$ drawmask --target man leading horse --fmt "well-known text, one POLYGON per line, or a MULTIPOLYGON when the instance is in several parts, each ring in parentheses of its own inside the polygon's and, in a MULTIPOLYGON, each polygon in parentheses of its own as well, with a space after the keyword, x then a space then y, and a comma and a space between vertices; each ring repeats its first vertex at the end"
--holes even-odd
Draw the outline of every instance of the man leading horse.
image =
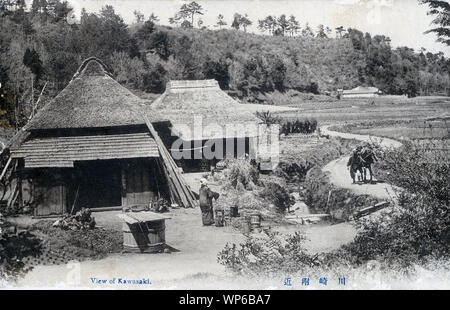
POLYGON ((366 144, 362 146, 358 146, 353 150, 347 163, 347 167, 348 167, 350 171, 350 175, 354 183, 356 183, 355 176, 358 171, 362 177, 364 182, 368 181, 367 180, 367 169, 370 174, 370 183, 373 179, 373 175, 372 164, 378 160, 370 144, 366 143, 366 144))

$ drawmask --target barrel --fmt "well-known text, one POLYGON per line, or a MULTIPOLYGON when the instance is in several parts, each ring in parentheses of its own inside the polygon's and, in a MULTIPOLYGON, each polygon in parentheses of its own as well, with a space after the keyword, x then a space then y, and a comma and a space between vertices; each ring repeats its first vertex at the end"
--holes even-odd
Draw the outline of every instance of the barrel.
POLYGON ((164 249, 165 241, 165 223, 163 219, 158 221, 152 221, 144 223, 140 223, 129 225, 124 222, 123 225, 123 241, 124 249, 135 252, 146 252, 150 253, 159 252, 164 249))
POLYGON ((123 245, 125 250, 134 251, 140 251, 141 246, 142 247, 146 245, 142 242, 143 239, 140 232, 139 232, 133 227, 136 225, 129 225, 125 222, 124 221, 122 226, 123 236, 123 245))
POLYGON ((215 226, 218 227, 222 227, 224 222, 224 211, 220 209, 216 210, 215 211, 215 226))
POLYGON ((165 224, 164 220, 158 220, 160 221, 155 221, 147 222, 147 231, 149 240, 149 244, 162 243, 166 242, 165 241, 165 224))

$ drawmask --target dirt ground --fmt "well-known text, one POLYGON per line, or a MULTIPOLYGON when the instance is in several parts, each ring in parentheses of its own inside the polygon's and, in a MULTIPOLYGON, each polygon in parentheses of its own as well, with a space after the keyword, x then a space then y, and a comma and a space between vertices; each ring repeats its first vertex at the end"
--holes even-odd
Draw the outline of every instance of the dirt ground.
MULTIPOLYGON (((85 289, 250 289, 284 289, 283 283, 285 275, 270 277, 263 275, 257 278, 232 275, 225 271, 224 267, 216 262, 216 255, 222 249, 226 242, 240 242, 245 236, 234 232, 229 228, 202 227, 198 209, 179 209, 169 213, 171 219, 166 221, 166 243, 180 251, 167 254, 116 254, 100 260, 49 266, 37 266, 13 287, 17 288, 62 289, 68 288, 85 289), (149 279, 151 284, 119 284, 118 278, 129 280, 149 279)), ((384 269, 362 266, 355 269, 340 269, 332 272, 317 270, 315 274, 305 274, 301 276, 310 276, 313 281, 309 289, 417 289, 425 287, 439 289, 448 287, 448 269, 425 269, 419 267, 417 275, 408 278, 384 269), (327 276, 330 280, 329 285, 325 288, 314 281, 320 276, 327 276), (333 281, 343 274, 346 276, 348 283, 346 287, 339 286, 333 281)), ((306 233, 306 237, 310 239, 305 245, 312 250, 331 250, 352 239, 348 232, 355 229, 349 222, 336 225, 285 226, 280 228, 281 232, 289 233, 299 229, 306 233)), ((116 216, 120 211, 94 213, 99 224, 105 227, 120 229, 121 224, 116 216)), ((304 289, 297 281, 291 289, 304 289)))
MULTIPOLYGON (((104 259, 93 261, 84 261, 78 264, 74 264, 50 266, 37 266, 16 284, 20 287, 61 287, 96 288, 116 287, 116 284, 107 285, 93 283, 93 278, 109 280, 113 277, 131 279, 147 278, 151 280, 153 288, 183 288, 255 287, 254 283, 245 283, 249 279, 239 279, 227 273, 224 267, 217 263, 217 255, 228 242, 237 244, 243 241, 245 236, 230 227, 219 228, 214 226, 206 227, 202 226, 199 207, 195 209, 174 209, 164 215, 171 217, 166 222, 166 243, 173 249, 173 253, 147 254, 137 254, 131 253, 113 254, 104 259), (44 278, 45 284, 41 283, 44 278)), ((352 222, 331 225, 326 223, 311 225, 284 225, 271 228, 282 233, 302 232, 306 238, 305 247, 311 253, 325 252, 337 249, 342 245, 352 241, 357 232, 352 222)), ((360 193, 382 196, 386 194, 386 184, 377 184, 364 186, 352 185, 346 167, 346 158, 341 158, 325 165, 324 170, 329 171, 331 181, 339 186, 352 189, 360 193)), ((93 212, 97 225, 120 231, 122 226, 121 220, 116 216, 122 211, 93 212)), ((321 129, 323 134, 333 136, 337 135, 346 138, 367 141, 367 137, 358 135, 344 134, 329 131, 326 127, 321 129)), ((185 175, 188 184, 194 189, 202 173, 185 175)), ((382 144, 395 147, 400 144, 395 140, 383 139, 382 144)))
MULTIPOLYGON (((188 279, 198 281, 198 285, 204 287, 200 280, 216 281, 221 280, 234 282, 235 278, 228 274, 223 266, 217 263, 216 257, 219 251, 229 242, 238 244, 244 240, 245 236, 229 227, 220 228, 213 226, 206 227, 201 224, 200 209, 177 209, 164 214, 171 218, 166 221, 166 243, 175 251, 171 253, 149 254, 124 253, 111 255, 104 259, 92 261, 84 261, 77 265, 72 264, 49 266, 37 266, 16 284, 20 287, 68 287, 72 286, 89 288, 96 287, 91 281, 92 277, 103 279, 114 277, 121 277, 131 279, 149 278, 154 284, 153 288, 162 288, 183 283, 188 279), (74 275, 79 279, 73 283, 74 270, 78 272, 74 275), (45 284, 41 280, 45 278, 45 284)), ((349 223, 334 225, 291 225, 272 228, 283 233, 303 232, 307 239, 305 246, 310 252, 318 252, 332 250, 353 239, 356 229, 349 223)), ((122 211, 94 212, 93 214, 98 225, 110 229, 121 230, 123 222, 116 216, 122 211)))

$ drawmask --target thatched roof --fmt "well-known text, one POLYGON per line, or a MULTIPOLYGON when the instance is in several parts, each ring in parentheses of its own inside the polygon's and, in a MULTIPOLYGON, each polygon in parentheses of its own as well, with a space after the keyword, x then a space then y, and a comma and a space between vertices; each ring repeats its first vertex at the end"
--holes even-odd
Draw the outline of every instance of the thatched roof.
POLYGON ((369 94, 378 93, 379 91, 379 89, 375 87, 369 87, 359 86, 350 90, 344 90, 343 93, 346 94, 369 94))
POLYGON ((172 122, 172 131, 184 140, 204 140, 214 138, 249 137, 256 136, 256 132, 251 128, 247 129, 242 127, 249 125, 256 125, 260 120, 244 106, 240 104, 221 90, 216 80, 197 80, 195 81, 171 81, 167 84, 165 92, 152 103, 151 108, 158 111, 172 122), (201 123, 194 121, 201 119, 201 123), (233 130, 224 130, 227 128, 233 130))
MULTIPOLYGON (((148 103, 135 95, 112 78, 105 66, 99 59, 93 58, 89 58, 84 61, 68 85, 52 100, 43 107, 33 119, 29 125, 29 129, 34 130, 38 129, 69 128, 108 127, 117 126, 146 124, 141 116, 142 110, 148 103)), ((147 115, 151 121, 159 121, 163 118, 147 110, 147 115)))

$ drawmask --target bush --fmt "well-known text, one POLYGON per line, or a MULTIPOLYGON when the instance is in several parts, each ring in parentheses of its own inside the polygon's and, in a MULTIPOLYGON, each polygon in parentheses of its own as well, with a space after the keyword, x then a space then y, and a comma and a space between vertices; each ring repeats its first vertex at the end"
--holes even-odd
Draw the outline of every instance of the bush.
POLYGON ((390 173, 384 174, 387 181, 404 189, 410 193, 422 196, 427 196, 431 199, 447 202, 450 200, 450 184, 448 180, 450 173, 450 155, 447 151, 448 147, 445 142, 431 141, 413 142, 405 141, 404 146, 400 149, 388 149, 381 155, 382 159, 379 164, 379 168, 390 173))
POLYGON ((286 188, 282 187, 276 183, 270 182, 264 185, 264 189, 260 192, 259 196, 275 206, 278 212, 283 213, 285 212, 285 210, 292 206, 295 202, 294 198, 289 194, 286 188))
POLYGON ((242 187, 247 190, 251 190, 257 186, 259 182, 259 172, 255 167, 251 165, 249 161, 244 159, 237 159, 229 162, 227 171, 226 172, 226 177, 230 185, 235 189, 242 187))
POLYGON ((15 234, 6 232, 0 234, 0 279, 13 279, 27 271, 23 262, 23 258, 27 256, 36 256, 40 254, 41 248, 41 244, 40 240, 30 233, 26 231, 15 234))
POLYGON ((361 195, 355 194, 350 190, 336 187, 329 183, 328 176, 318 168, 313 168, 308 174, 304 183, 305 191, 305 203, 319 213, 329 213, 334 220, 339 221, 345 221, 351 219, 355 211, 373 205, 380 202, 378 199, 368 195, 361 195))
POLYGON ((223 265, 228 269, 236 273, 249 275, 274 274, 282 273, 287 274, 294 273, 303 267, 309 267, 317 264, 316 258, 307 254, 302 245, 304 238, 299 232, 292 235, 284 236, 275 232, 269 232, 271 233, 248 237, 245 242, 239 245, 227 243, 224 249, 218 253, 218 262, 223 265))
POLYGON ((257 118, 261 120, 264 124, 268 125, 275 124, 280 124, 282 121, 281 117, 277 116, 274 116, 270 111, 262 112, 257 111, 255 114, 257 118))
POLYGON ((284 121, 281 125, 280 133, 283 134, 287 135, 293 133, 300 133, 307 134, 314 133, 316 130, 318 125, 317 120, 313 119, 311 120, 307 119, 303 120, 297 119, 292 121, 288 120, 289 121, 284 121))
POLYGON ((353 263, 360 264, 376 259, 384 261, 389 265, 398 264, 403 267, 407 267, 414 263, 424 263, 429 259, 448 259, 450 252, 449 242, 450 238, 448 205, 441 202, 420 200, 404 194, 399 207, 390 213, 383 213, 372 220, 364 220, 359 223, 360 230, 354 241, 341 249, 341 255, 351 258, 353 263))
POLYGON ((64 252, 73 259, 79 260, 97 258, 102 258, 111 253, 115 253, 120 252, 123 248, 123 233, 120 231, 103 228, 97 228, 90 230, 85 230, 81 231, 75 230, 65 230, 58 227, 53 227, 53 221, 42 220, 34 224, 30 227, 31 231, 35 231, 40 235, 45 235, 45 241, 42 246, 54 250, 59 250, 64 252))
POLYGON ((304 138, 300 135, 293 135, 290 139, 280 139, 280 149, 282 149, 282 153, 280 155, 280 163, 274 172, 277 175, 285 178, 291 182, 303 182, 308 172, 314 167, 320 167, 331 161, 349 153, 357 144, 354 140, 334 139, 336 138, 329 139, 325 142, 316 144, 306 148, 299 147, 299 144, 304 144, 305 142, 304 138))
POLYGON ((388 182, 403 187, 398 197, 397 206, 389 213, 383 213, 371 220, 365 220, 360 223, 361 229, 354 241, 343 248, 343 254, 359 263, 378 258, 391 264, 398 263, 404 266, 417 262, 424 262, 430 259, 448 259, 450 255, 450 218, 448 170, 449 163, 446 150, 429 143, 422 144, 412 143, 406 143, 402 149, 385 151, 382 162, 383 168, 390 172, 386 175, 388 182))

